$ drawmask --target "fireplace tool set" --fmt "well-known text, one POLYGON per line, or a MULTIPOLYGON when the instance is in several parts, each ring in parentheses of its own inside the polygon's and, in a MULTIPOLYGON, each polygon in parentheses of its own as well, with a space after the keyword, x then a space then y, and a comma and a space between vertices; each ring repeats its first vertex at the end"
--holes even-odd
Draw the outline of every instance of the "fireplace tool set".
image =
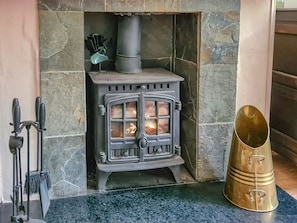
POLYGON ((42 215, 43 219, 44 218, 49 207, 50 201, 48 191, 51 185, 50 176, 49 172, 43 169, 43 131, 45 131, 45 104, 41 102, 41 98, 37 96, 35 104, 36 121, 20 121, 21 112, 18 98, 13 98, 12 109, 13 123, 9 123, 13 126, 13 131, 14 135, 10 136, 9 143, 10 152, 13 154, 13 194, 11 198, 13 205, 13 214, 11 217, 11 222, 46 222, 40 219, 30 219, 30 195, 39 193, 42 215), (37 130, 37 168, 33 171, 30 170, 30 130, 32 126, 37 130), (19 135, 25 127, 27 131, 27 172, 25 175, 25 181, 24 186, 22 181, 21 150, 24 139, 19 135), (27 195, 27 204, 25 209, 23 194, 23 185, 24 187, 24 191, 27 195))

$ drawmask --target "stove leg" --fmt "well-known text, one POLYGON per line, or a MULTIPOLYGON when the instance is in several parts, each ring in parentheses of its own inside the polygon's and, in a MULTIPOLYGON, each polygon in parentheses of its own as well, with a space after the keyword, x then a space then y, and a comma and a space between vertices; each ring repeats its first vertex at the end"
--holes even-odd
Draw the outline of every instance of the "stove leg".
POLYGON ((111 174, 113 172, 108 172, 100 171, 98 168, 96 171, 96 178, 97 186, 97 190, 101 191, 105 191, 106 187, 106 185, 108 178, 111 174))
POLYGON ((168 167, 171 171, 174 177, 176 182, 181 182, 180 171, 180 165, 175 165, 177 166, 170 166, 168 167))

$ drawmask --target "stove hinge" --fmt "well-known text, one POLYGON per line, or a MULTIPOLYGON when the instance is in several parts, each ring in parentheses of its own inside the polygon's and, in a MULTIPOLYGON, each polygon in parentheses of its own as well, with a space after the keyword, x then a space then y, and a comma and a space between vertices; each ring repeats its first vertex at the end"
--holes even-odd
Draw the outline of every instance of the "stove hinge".
POLYGON ((98 106, 98 111, 99 115, 103 116, 104 115, 105 115, 106 110, 104 105, 100 104, 98 106))
POLYGON ((175 145, 175 154, 179 156, 181 156, 181 146, 179 145, 175 145))
POLYGON ((182 107, 182 105, 181 101, 175 101, 175 109, 180 111, 182 107))

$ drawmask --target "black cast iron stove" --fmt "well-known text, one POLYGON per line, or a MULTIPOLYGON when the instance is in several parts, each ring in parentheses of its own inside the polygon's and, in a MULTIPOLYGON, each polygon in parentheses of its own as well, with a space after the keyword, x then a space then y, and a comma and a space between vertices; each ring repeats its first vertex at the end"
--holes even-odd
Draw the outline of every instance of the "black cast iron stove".
POLYGON ((180 113, 181 107, 179 85, 183 78, 164 69, 158 68, 144 69, 140 72, 132 75, 130 74, 119 73, 115 71, 107 72, 88 72, 89 80, 91 87, 91 103, 89 103, 90 115, 89 119, 92 126, 93 151, 97 166, 96 174, 97 188, 99 191, 105 190, 107 179, 112 172, 132 171, 152 169, 168 167, 172 172, 176 181, 180 181, 180 165, 185 162, 181 157, 181 148, 179 144, 180 124, 180 113))

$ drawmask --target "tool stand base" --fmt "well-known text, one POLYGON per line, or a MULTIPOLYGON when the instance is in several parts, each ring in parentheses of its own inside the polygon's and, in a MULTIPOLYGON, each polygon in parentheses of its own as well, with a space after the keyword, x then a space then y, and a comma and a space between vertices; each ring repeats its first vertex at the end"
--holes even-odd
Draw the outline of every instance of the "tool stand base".
POLYGON ((34 223, 47 223, 43 220, 39 219, 29 219, 29 221, 25 221, 25 222, 34 223))
POLYGON ((30 217, 28 221, 27 218, 28 218, 27 215, 19 215, 17 216, 11 216, 11 222, 18 222, 16 223, 20 222, 18 223, 22 222, 35 223, 45 223, 47 222, 41 219, 30 219, 30 217))
POLYGON ((11 222, 22 222, 26 221, 27 217, 27 215, 17 215, 15 216, 11 216, 11 222))

